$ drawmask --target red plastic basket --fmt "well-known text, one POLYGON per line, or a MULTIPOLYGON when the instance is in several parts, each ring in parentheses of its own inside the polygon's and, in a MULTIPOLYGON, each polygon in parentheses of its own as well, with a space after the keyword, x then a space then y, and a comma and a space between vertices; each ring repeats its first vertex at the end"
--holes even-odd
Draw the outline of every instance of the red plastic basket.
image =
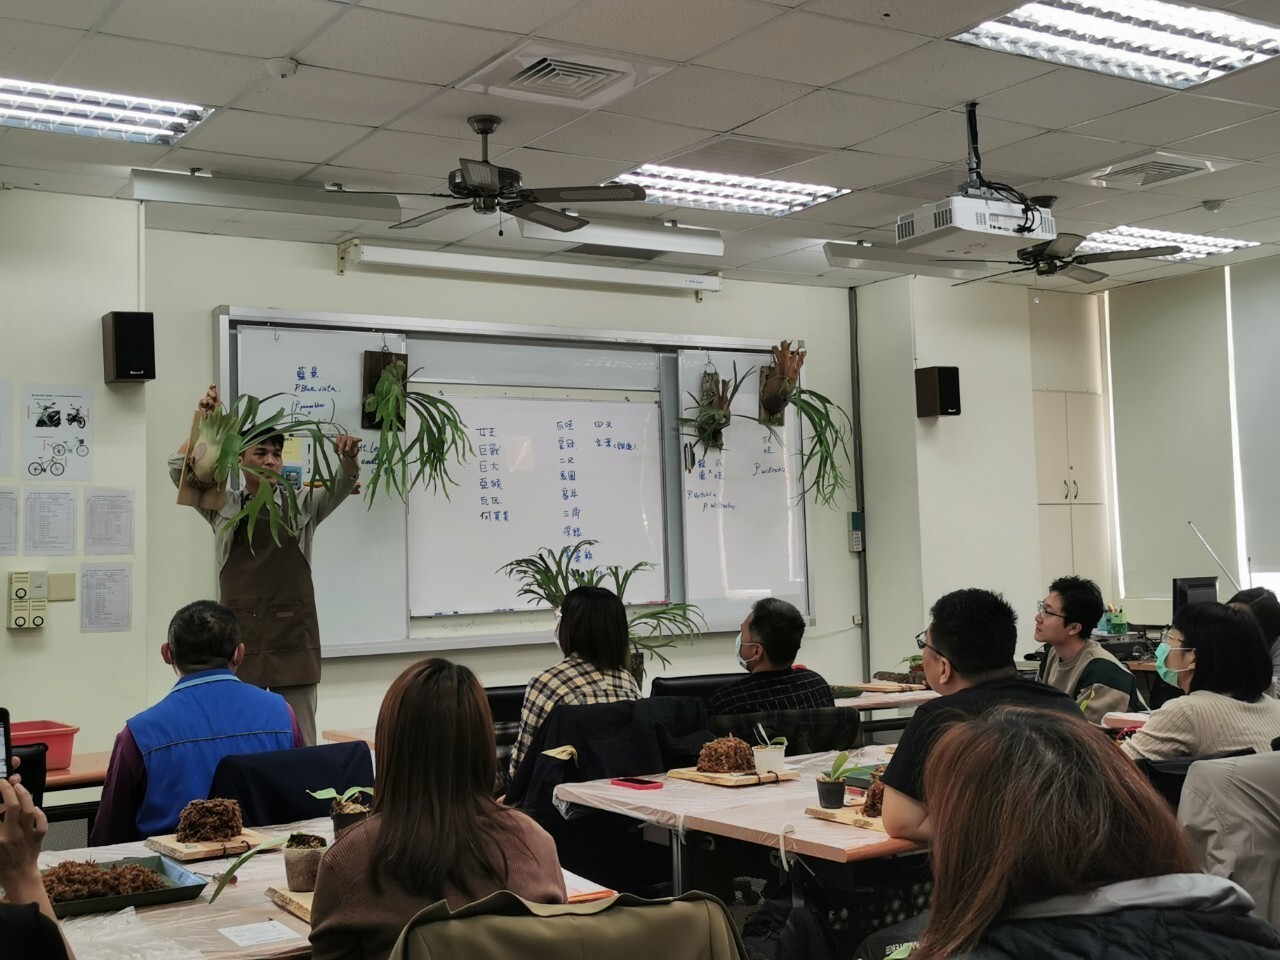
POLYGON ((70 768, 75 734, 79 731, 79 727, 52 721, 39 720, 10 723, 11 742, 15 747, 37 743, 45 743, 49 749, 46 758, 46 769, 51 771, 70 768))

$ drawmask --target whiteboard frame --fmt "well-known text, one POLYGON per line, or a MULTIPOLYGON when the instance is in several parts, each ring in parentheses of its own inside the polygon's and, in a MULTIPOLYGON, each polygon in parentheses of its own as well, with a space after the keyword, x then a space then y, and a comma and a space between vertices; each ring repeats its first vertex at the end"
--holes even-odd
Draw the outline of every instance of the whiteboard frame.
MULTIPOLYGON (((481 340, 492 338, 511 339, 529 342, 592 343, 650 347, 655 349, 769 352, 777 342, 762 338, 728 337, 459 320, 250 307, 224 304, 213 308, 215 354, 218 362, 217 382, 224 384, 239 383, 232 341, 233 329, 244 326, 300 328, 320 331, 378 333, 435 334, 481 340)), ((407 590, 405 604, 408 634, 405 639, 325 646, 324 659, 397 653, 428 652, 474 648, 545 645, 545 624, 538 620, 539 629, 508 632, 452 635, 448 637, 416 637, 412 635, 413 621, 432 618, 409 618, 407 590)), ((678 574, 682 592, 685 586, 683 539, 674 533, 683 531, 682 518, 668 517, 667 540, 668 544, 667 569, 670 584, 678 574)), ((813 510, 805 509, 807 624, 814 625, 811 551, 813 510)), ((708 621, 705 633, 734 632, 741 625, 738 621, 708 621)), ((664 448, 664 480, 671 480, 665 472, 679 469, 678 460, 668 456, 664 448)), ((678 381, 675 386, 675 409, 679 410, 678 381)), ((662 393, 659 406, 671 398, 662 393)), ((668 443, 679 443, 675 438, 666 438, 668 443)), ((803 350, 803 339, 795 342, 803 350)))

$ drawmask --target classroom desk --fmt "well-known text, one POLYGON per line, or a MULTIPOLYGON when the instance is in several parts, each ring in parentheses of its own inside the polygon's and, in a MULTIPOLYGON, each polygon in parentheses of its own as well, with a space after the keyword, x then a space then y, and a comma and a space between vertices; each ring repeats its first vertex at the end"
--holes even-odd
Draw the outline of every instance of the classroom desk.
POLYGON ((346 742, 365 741, 373 750, 375 739, 375 727, 344 730, 336 729, 326 729, 321 732, 322 738, 328 742, 346 742))
POLYGON ((1130 661, 1124 664, 1132 671, 1143 672, 1156 672, 1156 665, 1155 661, 1140 660, 1142 661, 1130 661))
POLYGON ((857 697, 835 699, 835 705, 841 707, 854 707, 864 711, 899 708, 918 705, 937 698, 941 695, 932 690, 920 690, 889 693, 865 693, 857 697))
POLYGON ((103 786, 110 756, 110 751, 92 753, 74 754, 69 768, 47 772, 45 790, 49 792, 82 788, 98 787, 103 786))
MULTIPOLYGON (((61 922, 78 960, 103 960, 137 956, 155 960, 249 960, 310 957, 309 924, 294 917, 267 899, 265 892, 268 886, 284 884, 283 856, 278 853, 267 853, 249 860, 238 872, 235 884, 229 885, 213 906, 208 902, 217 880, 212 880, 197 900, 110 914, 99 914, 69 918, 61 922), (224 928, 264 922, 274 919, 298 935, 286 941, 241 948, 219 931, 224 928)), ((47 851, 39 856, 42 869, 67 860, 108 860, 128 856, 155 856, 141 841, 79 850, 47 851)), ((298 829, 332 839, 332 821, 326 817, 300 823, 262 829, 272 835, 298 829)), ((190 871, 210 878, 229 866, 234 858, 185 864, 190 871)))
MULTIPOLYGON (((556 800, 626 815, 668 830, 672 860, 672 880, 677 895, 684 892, 685 857, 683 834, 690 830, 737 839, 842 864, 916 851, 924 847, 911 841, 895 839, 877 831, 815 819, 804 814, 805 807, 817 806, 815 779, 817 772, 829 766, 835 752, 788 758, 788 765, 801 771, 799 780, 748 787, 730 788, 672 779, 661 773, 653 777, 664 782, 662 790, 637 791, 615 786, 607 780, 559 785, 554 792, 556 800)), ((887 747, 873 745, 853 754, 859 761, 872 764, 888 762, 887 747)))

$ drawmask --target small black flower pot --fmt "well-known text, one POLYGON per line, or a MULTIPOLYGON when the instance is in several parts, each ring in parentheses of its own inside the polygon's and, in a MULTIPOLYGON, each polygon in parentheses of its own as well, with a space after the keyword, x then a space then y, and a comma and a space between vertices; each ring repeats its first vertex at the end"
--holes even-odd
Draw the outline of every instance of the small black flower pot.
POLYGON ((350 813, 340 813, 332 814, 331 817, 335 841, 342 832, 369 817, 369 811, 361 811, 350 813))
POLYGON ((819 805, 825 809, 839 809, 843 807, 846 789, 846 785, 843 780, 829 782, 818 780, 817 786, 819 805))

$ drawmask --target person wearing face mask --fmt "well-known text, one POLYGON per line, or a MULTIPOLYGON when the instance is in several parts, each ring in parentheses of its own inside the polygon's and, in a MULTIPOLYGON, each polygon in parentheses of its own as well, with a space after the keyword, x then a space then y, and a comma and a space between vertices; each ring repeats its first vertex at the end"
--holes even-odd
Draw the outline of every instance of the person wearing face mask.
POLYGON ((710 698, 709 713, 718 715, 832 707, 834 703, 830 684, 814 670, 793 666, 805 628, 804 618, 792 604, 776 598, 763 598, 755 603, 745 619, 735 640, 735 656, 740 667, 751 675, 715 691, 710 698))
POLYGON ((562 703, 577 705, 640 700, 640 688, 627 667, 631 647, 625 607, 615 593, 603 587, 583 586, 567 592, 557 612, 555 639, 564 659, 531 680, 526 689, 517 738, 512 753, 510 772, 513 777, 542 724, 555 706, 562 703))
POLYGON ((115 741, 90 842, 94 847, 172 833, 187 802, 207 797, 217 763, 226 755, 272 751, 305 745, 294 712, 282 696, 241 681, 235 674, 246 653, 234 612, 209 599, 183 606, 172 618, 160 655, 180 679, 160 702, 129 719, 115 741))
POLYGON ((1161 678, 1188 694, 1163 704, 1131 739, 1120 745, 1130 757, 1159 760, 1244 749, 1268 753, 1272 741, 1280 735, 1280 702, 1268 694, 1272 680, 1270 650, 1253 613, 1216 602, 1188 604, 1177 611, 1156 652, 1156 667, 1161 678))

